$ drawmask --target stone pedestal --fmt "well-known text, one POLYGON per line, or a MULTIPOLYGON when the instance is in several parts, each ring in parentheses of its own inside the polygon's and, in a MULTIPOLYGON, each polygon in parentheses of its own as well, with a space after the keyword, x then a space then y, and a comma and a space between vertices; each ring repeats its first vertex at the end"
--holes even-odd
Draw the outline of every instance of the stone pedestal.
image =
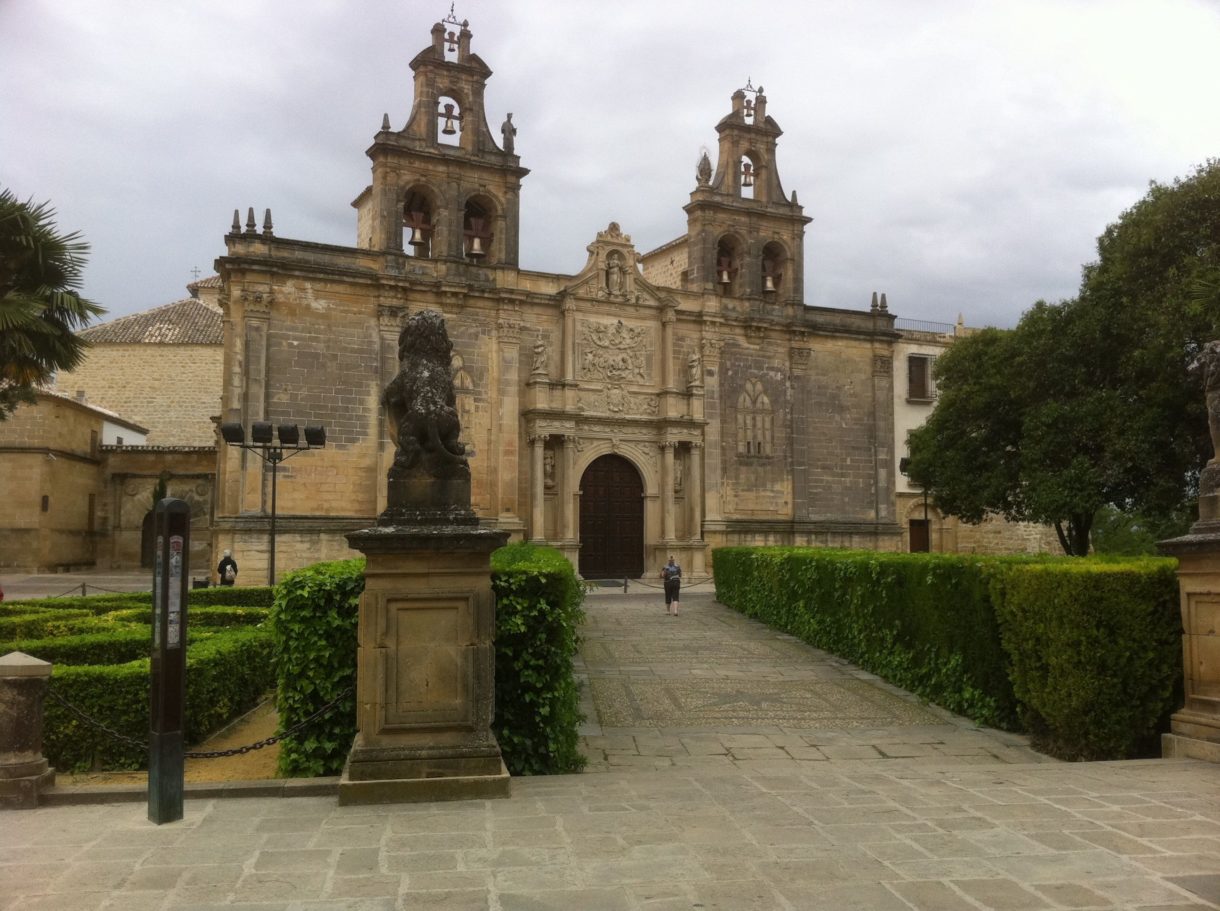
POLYGON ((1220 522, 1216 521, 1214 502, 1200 503, 1200 519, 1189 535, 1159 543, 1160 550, 1179 559, 1178 572, 1183 630, 1183 648, 1185 683, 1185 705, 1171 718, 1171 732, 1162 737, 1163 756, 1184 757, 1220 761, 1220 600, 1220 522))
MULTIPOLYGON (((358 731, 340 782, 340 804, 377 803, 508 797, 510 780, 491 726, 494 703, 494 601, 490 576, 490 553, 507 541, 507 532, 480 528, 471 512, 453 507, 449 524, 386 524, 347 535, 350 545, 367 555, 366 586, 360 603, 357 693, 358 731)), ((384 524, 407 515, 408 509, 390 507, 381 519, 384 524)), ((434 495, 423 510, 443 508, 444 497, 434 495)))
POLYGON ((55 773, 42 753, 43 735, 43 704, 52 672, 52 664, 20 652, 12 652, 0 658, 0 809, 31 809, 38 806, 40 792, 54 785, 55 773))

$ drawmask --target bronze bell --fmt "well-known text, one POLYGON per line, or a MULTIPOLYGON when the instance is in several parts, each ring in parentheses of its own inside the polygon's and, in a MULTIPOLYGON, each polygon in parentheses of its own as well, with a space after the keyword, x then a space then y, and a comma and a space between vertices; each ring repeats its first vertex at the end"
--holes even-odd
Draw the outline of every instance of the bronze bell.
POLYGON ((752 163, 747 160, 742 162, 742 176, 741 185, 744 187, 751 187, 754 185, 753 168, 752 163))
POLYGON ((445 121, 441 131, 443 135, 454 135, 458 132, 455 125, 454 106, 452 103, 445 103, 444 108, 445 121))

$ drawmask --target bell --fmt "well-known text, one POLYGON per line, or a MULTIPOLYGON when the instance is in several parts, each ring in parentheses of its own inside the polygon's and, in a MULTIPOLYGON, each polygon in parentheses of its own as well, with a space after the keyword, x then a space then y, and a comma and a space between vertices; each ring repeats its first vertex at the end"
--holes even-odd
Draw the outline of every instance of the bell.
POLYGON ((719 283, 723 285, 727 285, 731 283, 731 278, 728 269, 722 267, 719 273, 719 283))
POLYGON ((764 292, 772 292, 776 291, 776 287, 773 276, 770 274, 766 274, 764 282, 764 292))
POLYGON ((456 52, 457 48, 457 34, 452 30, 447 33, 446 39, 447 43, 447 50, 450 52, 456 52))
POLYGON ((454 105, 448 102, 444 107, 445 122, 441 131, 443 135, 455 135, 457 132, 454 122, 454 105))
POLYGON ((422 231, 418 227, 412 226, 411 235, 408 243, 413 246, 422 246, 426 244, 422 231))
POLYGON ((469 257, 480 258, 484 256, 485 252, 482 247, 481 238, 477 235, 472 237, 470 246, 468 252, 469 257))
POLYGON ((752 164, 748 161, 744 161, 742 164, 742 176, 741 185, 744 187, 751 187, 754 185, 753 170, 752 164))

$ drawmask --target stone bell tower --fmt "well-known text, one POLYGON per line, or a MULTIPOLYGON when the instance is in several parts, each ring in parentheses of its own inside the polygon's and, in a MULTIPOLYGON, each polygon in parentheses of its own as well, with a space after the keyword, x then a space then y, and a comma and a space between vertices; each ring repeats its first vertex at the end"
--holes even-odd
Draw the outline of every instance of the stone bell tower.
POLYGON ((368 249, 402 251, 410 256, 432 259, 464 260, 483 265, 518 265, 520 180, 528 173, 513 150, 516 131, 509 112, 501 128, 502 145, 497 144, 488 125, 484 102, 486 82, 493 72, 471 48, 471 34, 466 21, 458 22, 451 14, 431 28, 431 43, 409 63, 414 74, 414 99, 409 118, 402 130, 393 131, 388 113, 367 152, 372 161, 372 182, 352 204, 357 210, 357 246, 368 249))
POLYGON ((795 192, 788 198, 783 189, 776 164, 776 143, 783 130, 767 112, 767 100, 761 86, 756 89, 749 83, 732 95, 732 110, 716 126, 720 141, 715 173, 705 153, 697 168, 697 186, 685 207, 688 217, 690 288, 721 293, 727 296, 795 304, 803 303, 803 227, 810 221, 796 200, 795 192))

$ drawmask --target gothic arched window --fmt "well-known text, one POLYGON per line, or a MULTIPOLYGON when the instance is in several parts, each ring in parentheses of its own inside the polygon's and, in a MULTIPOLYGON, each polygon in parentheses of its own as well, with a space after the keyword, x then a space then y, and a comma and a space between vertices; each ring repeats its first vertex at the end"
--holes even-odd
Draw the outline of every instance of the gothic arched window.
POLYGON ((773 451, 773 413, 771 403, 758 379, 750 378, 737 401, 737 452, 739 456, 751 457, 770 456, 773 451))

